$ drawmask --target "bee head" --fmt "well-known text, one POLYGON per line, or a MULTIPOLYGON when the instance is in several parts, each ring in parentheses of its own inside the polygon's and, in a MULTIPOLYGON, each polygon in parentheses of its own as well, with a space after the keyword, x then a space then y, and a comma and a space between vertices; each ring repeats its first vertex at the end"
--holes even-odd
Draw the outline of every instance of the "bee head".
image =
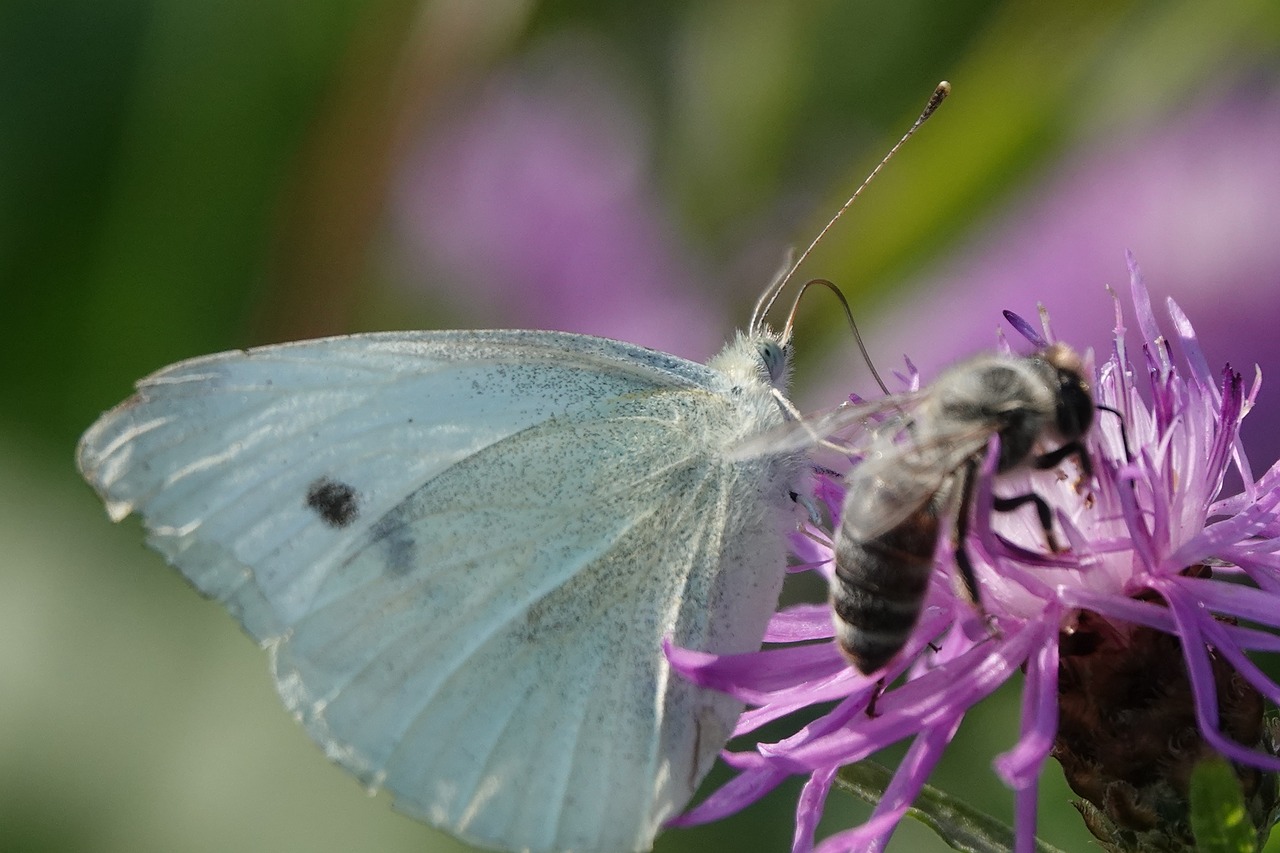
POLYGON ((1056 372, 1058 397, 1056 416, 1056 427, 1061 437, 1069 441, 1081 438, 1089 431, 1094 415, 1094 405, 1089 384, 1085 379, 1083 365, 1080 357, 1073 349, 1062 343, 1054 343, 1043 350, 1039 357, 1056 372))

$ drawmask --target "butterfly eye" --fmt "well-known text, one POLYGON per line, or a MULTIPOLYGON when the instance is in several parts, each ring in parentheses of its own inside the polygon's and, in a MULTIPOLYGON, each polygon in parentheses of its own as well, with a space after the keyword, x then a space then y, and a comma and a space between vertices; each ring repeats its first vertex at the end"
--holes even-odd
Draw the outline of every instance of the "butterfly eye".
POLYGON ((758 343, 758 351, 771 382, 775 384, 781 380, 786 364, 786 355, 784 346, 775 341, 769 340, 763 340, 758 343))

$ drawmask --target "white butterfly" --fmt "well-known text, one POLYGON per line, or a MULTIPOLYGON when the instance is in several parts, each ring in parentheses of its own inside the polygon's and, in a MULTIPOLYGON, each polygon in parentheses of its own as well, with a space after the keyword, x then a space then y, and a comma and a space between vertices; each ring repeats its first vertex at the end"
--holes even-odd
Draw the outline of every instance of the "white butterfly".
POLYGON ((280 697, 329 756, 370 786, 390 789, 399 809, 481 846, 526 851, 646 851, 664 822, 685 806, 731 732, 742 706, 724 695, 694 687, 669 670, 660 643, 724 653, 757 649, 782 584, 786 540, 807 475, 803 449, 762 450, 745 458, 734 450, 785 422, 788 345, 755 321, 706 366, 640 347, 591 337, 540 331, 418 332, 356 335, 219 354, 175 364, 139 382, 136 394, 98 420, 79 442, 78 465, 116 520, 139 512, 153 546, 204 594, 220 601, 269 652, 280 697))

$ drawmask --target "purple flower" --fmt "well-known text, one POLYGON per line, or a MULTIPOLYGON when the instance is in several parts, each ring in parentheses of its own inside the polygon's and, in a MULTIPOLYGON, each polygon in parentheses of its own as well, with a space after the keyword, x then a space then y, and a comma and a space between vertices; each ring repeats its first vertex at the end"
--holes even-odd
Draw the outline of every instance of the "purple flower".
MULTIPOLYGON (((1044 534, 1032 517, 991 512, 995 454, 989 453, 979 481, 968 545, 981 591, 984 617, 951 589, 952 558, 941 551, 923 613, 905 648, 882 673, 870 678, 849 667, 836 648, 827 606, 796 606, 776 614, 765 640, 778 645, 750 655, 718 656, 671 648, 670 659, 685 676, 749 703, 736 732, 743 735, 809 706, 835 702, 834 707, 782 740, 724 756, 737 775, 677 822, 685 825, 710 821, 743 808, 793 774, 808 774, 797 812, 794 851, 815 850, 814 831, 837 769, 899 741, 911 740, 906 754, 869 821, 816 844, 821 852, 882 849, 971 707, 1020 672, 1023 678, 1021 733, 1012 749, 994 758, 994 770, 1016 795, 1016 850, 1032 851, 1036 822, 1036 782, 1046 756, 1058 757, 1076 793, 1093 802, 1096 822, 1137 832, 1147 817, 1165 817, 1170 800, 1185 806, 1190 762, 1217 751, 1236 763, 1255 817, 1269 813, 1275 793, 1259 794, 1261 776, 1280 770, 1262 723, 1263 698, 1280 701, 1280 687, 1251 662, 1246 653, 1280 649, 1280 464, 1255 479, 1239 441, 1238 429, 1260 387, 1229 368, 1212 372, 1188 320, 1172 300, 1167 304, 1182 361, 1158 329, 1138 270, 1130 259, 1132 295, 1143 343, 1138 367, 1132 366, 1118 301, 1112 356, 1096 370, 1094 400, 1119 412, 1099 411, 1087 443, 1096 474, 1091 484, 1052 471, 1001 475, 1001 492, 1034 490, 1050 504, 1070 548, 1045 554, 1044 534), (1238 494, 1219 498, 1229 468, 1244 483, 1238 494)), ((830 549, 797 536, 800 560, 829 572, 830 549)), ((843 499, 836 483, 826 483, 820 497, 837 513, 843 499)), ((1158 832, 1183 832, 1156 818, 1158 832)))

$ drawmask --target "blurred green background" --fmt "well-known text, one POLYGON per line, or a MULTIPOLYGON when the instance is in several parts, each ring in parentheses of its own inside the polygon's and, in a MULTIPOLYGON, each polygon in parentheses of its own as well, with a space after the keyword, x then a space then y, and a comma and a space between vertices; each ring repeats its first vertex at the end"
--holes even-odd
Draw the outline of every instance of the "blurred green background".
MULTIPOLYGON (((998 250, 1028 209, 1048 210, 1109 162, 1142 163, 1146 145, 1177 136, 1182 117, 1234 98, 1259 116, 1280 115, 1280 6, 1272 2, 835 2, 586 3, 239 0, 4 0, 0 8, 0 355, 7 390, 0 430, 0 849, 18 851, 443 851, 463 848, 395 812, 327 762, 279 707, 260 651, 143 545, 136 521, 113 527, 71 462, 76 436, 144 374, 180 358, 251 344, 371 329, 542 325, 611 334, 703 359, 739 324, 791 244, 805 244, 912 120, 938 79, 951 79, 956 93, 814 254, 804 273, 838 281, 893 360, 954 336, 916 333, 953 310, 930 297, 915 316, 891 311, 979 255, 997 266, 1023 262, 998 250)), ((1192 320, 1229 316, 1230 304, 1273 325, 1280 278, 1274 235, 1280 227, 1280 135, 1210 118, 1182 165, 1148 178, 1126 165, 1100 184, 1099 207, 1183 182, 1185 203, 1159 203, 1112 224, 1085 210, 1070 232, 1007 238, 1057 253, 1035 263, 1070 271, 1086 243, 1105 243, 1109 278, 1079 282, 1083 294, 1124 282, 1122 250, 1133 247, 1149 270, 1176 256, 1164 279, 1193 268, 1214 297, 1192 320), (1250 178, 1237 201, 1198 160, 1259 133, 1276 144, 1231 155, 1250 178), (1216 233, 1201 219, 1243 210, 1241 224, 1216 233), (1183 228, 1206 239, 1155 240, 1183 228)), ((1009 818, 1013 802, 988 763, 1017 736, 1017 689, 1007 689, 971 714, 933 782, 1009 818)), ((801 313, 797 396, 810 405, 836 403, 828 389, 868 390, 834 306, 817 297, 801 313)), ((659 850, 789 850, 796 785, 728 822, 664 835, 659 850)), ((1069 851, 1089 844, 1053 762, 1043 775, 1041 835, 1069 851)), ((991 338, 1001 308, 1073 303, 1077 293, 1040 292, 1032 275, 1016 305, 982 302, 961 286, 947 298, 990 316, 979 329, 955 328, 954 346, 991 338)), ((1222 342, 1243 347, 1236 366, 1269 359, 1276 338, 1245 331, 1222 342)), ((891 848, 938 850, 928 833, 906 821, 891 848)), ((867 813, 833 796, 825 828, 848 826, 867 813)), ((1275 459, 1267 444, 1254 469, 1275 459)))

